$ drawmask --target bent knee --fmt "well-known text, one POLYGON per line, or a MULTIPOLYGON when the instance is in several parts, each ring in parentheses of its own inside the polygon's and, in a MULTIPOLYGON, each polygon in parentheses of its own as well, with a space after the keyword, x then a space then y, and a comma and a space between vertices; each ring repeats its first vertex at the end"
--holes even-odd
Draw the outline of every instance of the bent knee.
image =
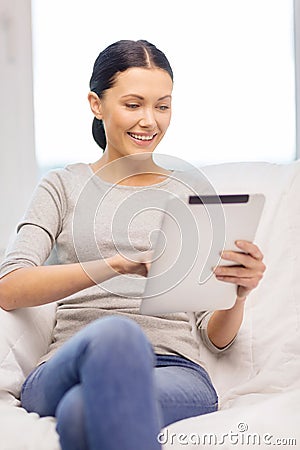
POLYGON ((55 415, 57 419, 57 431, 60 437, 61 443, 67 444, 69 449, 71 444, 73 449, 87 448, 84 412, 82 389, 79 384, 71 388, 63 397, 59 403, 56 410, 55 415))
POLYGON ((98 329, 97 337, 99 344, 104 344, 107 348, 109 347, 114 350, 121 349, 125 351, 139 351, 139 350, 152 352, 152 347, 146 336, 140 326, 134 321, 126 317, 115 315, 99 319, 95 325, 98 329))
POLYGON ((65 394, 60 401, 56 409, 55 414, 58 420, 65 423, 69 423, 73 426, 79 426, 83 421, 84 414, 82 393, 80 384, 74 386, 69 390, 65 394))

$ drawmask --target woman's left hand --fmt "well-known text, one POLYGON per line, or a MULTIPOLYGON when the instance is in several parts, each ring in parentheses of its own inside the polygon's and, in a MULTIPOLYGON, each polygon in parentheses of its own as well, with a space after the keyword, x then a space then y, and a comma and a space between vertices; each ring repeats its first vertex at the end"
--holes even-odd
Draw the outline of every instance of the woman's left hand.
POLYGON ((215 268, 214 272, 218 280, 236 284, 237 286, 237 298, 244 301, 246 297, 250 292, 250 291, 257 287, 264 274, 266 267, 263 261, 263 255, 257 245, 247 241, 242 240, 235 242, 236 246, 243 252, 233 251, 224 251, 221 256, 224 260, 231 261, 236 264, 229 266, 220 265, 215 268))

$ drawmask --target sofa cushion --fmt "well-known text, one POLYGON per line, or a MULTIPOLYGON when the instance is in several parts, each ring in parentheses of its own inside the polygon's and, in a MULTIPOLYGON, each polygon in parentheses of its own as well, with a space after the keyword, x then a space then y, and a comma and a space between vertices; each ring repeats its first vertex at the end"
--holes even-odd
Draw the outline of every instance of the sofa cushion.
POLYGON ((300 385, 296 374, 299 370, 300 348, 297 344, 298 340, 300 317, 299 311, 300 283, 297 267, 299 268, 300 228, 300 204, 298 198, 300 190, 300 162, 280 165, 256 162, 258 163, 229 163, 201 168, 203 172, 210 180, 218 193, 248 193, 263 192, 267 198, 260 224, 258 228, 255 241, 260 247, 265 256, 264 260, 267 268, 259 287, 252 292, 247 300, 245 318, 237 340, 228 352, 217 356, 205 353, 207 364, 218 391, 222 398, 223 408, 239 395, 253 392, 276 392, 300 385))
POLYGON ((0 402, 5 401, 15 405, 20 394, 21 387, 25 378, 36 364, 40 356, 46 352, 50 341, 54 324, 56 304, 51 304, 38 307, 26 308, 8 312, 0 309, 0 402))

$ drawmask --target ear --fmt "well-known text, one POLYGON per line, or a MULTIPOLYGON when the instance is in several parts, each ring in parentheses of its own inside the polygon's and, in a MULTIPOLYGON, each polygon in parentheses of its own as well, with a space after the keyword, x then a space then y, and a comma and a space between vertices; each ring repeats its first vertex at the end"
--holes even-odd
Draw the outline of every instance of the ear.
POLYGON ((91 110, 96 118, 100 120, 102 120, 102 106, 101 101, 97 94, 96 93, 91 91, 88 95, 88 102, 89 100, 91 110))

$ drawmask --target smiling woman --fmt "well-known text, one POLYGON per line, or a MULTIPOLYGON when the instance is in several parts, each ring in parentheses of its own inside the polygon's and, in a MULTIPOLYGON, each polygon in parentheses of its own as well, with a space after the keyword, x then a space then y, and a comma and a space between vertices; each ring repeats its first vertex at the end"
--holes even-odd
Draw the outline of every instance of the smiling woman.
MULTIPOLYGON (((39 183, 24 217, 17 227, 17 236, 0 268, 0 306, 7 311, 57 302, 56 323, 51 344, 22 386, 21 405, 29 412, 55 417, 62 450, 117 449, 122 444, 122 450, 157 450, 161 448, 157 436, 161 428, 182 419, 212 412, 218 410, 218 396, 200 357, 197 338, 192 332, 191 318, 184 312, 159 316, 144 315, 139 308, 152 256, 151 234, 158 230, 165 213, 165 202, 172 197, 178 201, 208 187, 200 174, 186 173, 187 181, 180 171, 170 171, 154 162, 153 152, 164 137, 170 123, 173 74, 166 56, 149 41, 120 40, 103 50, 96 61, 91 79, 90 106, 97 121, 103 124, 101 135, 104 153, 94 164, 76 163, 48 172, 39 183), (59 264, 44 264, 55 246, 59 264)), ((233 305, 227 310, 196 311, 198 335, 207 346, 217 352, 226 351, 233 343, 242 322, 246 297, 258 284, 264 272, 263 255, 255 244, 241 240, 235 244, 242 252, 233 249, 221 258, 235 264, 224 267, 221 262, 213 275, 221 282, 234 284, 233 305)))
POLYGON ((105 94, 101 94, 101 99, 93 91, 89 95, 89 99, 92 111, 95 116, 97 121, 102 120, 104 128, 113 139, 124 141, 121 145, 112 141, 107 143, 106 147, 112 153, 114 148, 122 148, 123 156, 136 152, 140 149, 145 149, 150 152, 154 150, 165 134, 169 125, 171 116, 171 103, 172 81, 169 74, 163 70, 159 69, 130 68, 126 73, 122 73, 118 76, 118 80, 115 84, 113 89, 108 90, 105 94))
POLYGON ((169 126, 171 117, 171 104, 173 84, 173 72, 165 56, 148 41, 129 41, 123 40, 111 45, 100 54, 95 63, 90 83, 91 91, 88 96, 91 109, 94 115, 93 128, 93 135, 95 140, 104 151, 104 155, 95 163, 91 164, 94 173, 106 167, 105 173, 109 172, 110 164, 122 157, 137 155, 141 159, 141 151, 148 158, 147 173, 137 175, 140 184, 149 184, 149 173, 152 183, 156 181, 155 174, 160 182, 161 175, 168 172, 155 164, 151 156, 152 153, 163 138, 169 126), (106 61, 111 61, 107 68, 106 61))
MULTIPOLYGON (((108 128, 111 122, 115 124, 116 128, 122 127, 124 132, 128 135, 141 147, 148 148, 151 152, 150 142, 156 146, 161 140, 170 123, 171 111, 171 96, 173 85, 173 73, 171 67, 161 51, 157 50, 153 45, 146 41, 139 41, 135 42, 123 40, 109 46, 101 53, 95 62, 90 84, 91 91, 88 97, 94 117, 93 126, 93 136, 98 145, 105 150, 106 146, 106 134, 103 127, 108 128), (120 74, 116 84, 116 64, 120 74), (108 64, 104 64, 105 59, 111 62, 108 64), (130 116, 127 111, 131 110, 130 116), (113 90, 109 89, 114 86, 113 90)), ((116 137, 119 133, 111 134, 116 137)))

